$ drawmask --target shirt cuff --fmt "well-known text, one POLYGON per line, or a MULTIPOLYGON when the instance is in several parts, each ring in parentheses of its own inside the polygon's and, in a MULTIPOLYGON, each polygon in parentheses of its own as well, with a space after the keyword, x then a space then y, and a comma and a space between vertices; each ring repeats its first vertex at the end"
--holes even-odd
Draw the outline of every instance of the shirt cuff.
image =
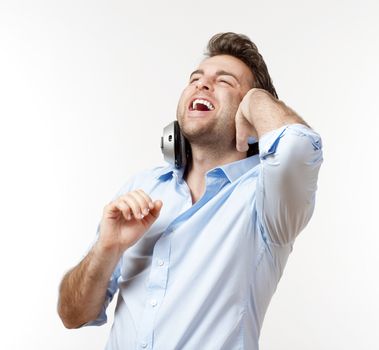
MULTIPOLYGON (((311 129, 306 126, 302 124, 289 124, 279 128, 266 133, 260 138, 259 143, 259 150, 260 150, 259 154, 261 159, 264 159, 271 155, 275 154, 281 138, 285 135, 288 129, 289 130, 293 131, 298 134, 303 134, 310 135, 315 133, 311 129)), ((321 143, 319 144, 313 144, 316 149, 321 149, 321 143)))

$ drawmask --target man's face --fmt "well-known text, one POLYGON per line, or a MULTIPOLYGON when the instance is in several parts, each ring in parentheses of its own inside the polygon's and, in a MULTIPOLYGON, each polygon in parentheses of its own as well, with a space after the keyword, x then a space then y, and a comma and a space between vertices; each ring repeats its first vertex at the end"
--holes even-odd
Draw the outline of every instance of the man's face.
POLYGON ((232 56, 226 55, 220 55, 203 60, 196 71, 191 74, 189 82, 182 94, 179 101, 177 111, 177 118, 181 129, 184 135, 192 145, 214 146, 223 149, 232 147, 235 148, 235 116, 240 103, 245 94, 253 87, 254 78, 249 68, 240 60, 232 56))

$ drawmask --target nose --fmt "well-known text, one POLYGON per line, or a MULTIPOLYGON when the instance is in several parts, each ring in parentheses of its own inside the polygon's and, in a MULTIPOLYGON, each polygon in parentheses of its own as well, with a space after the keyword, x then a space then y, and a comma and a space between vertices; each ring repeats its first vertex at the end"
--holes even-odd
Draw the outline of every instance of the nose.
POLYGON ((197 81, 196 88, 199 90, 211 90, 212 88, 212 86, 209 80, 204 77, 202 77, 197 81))

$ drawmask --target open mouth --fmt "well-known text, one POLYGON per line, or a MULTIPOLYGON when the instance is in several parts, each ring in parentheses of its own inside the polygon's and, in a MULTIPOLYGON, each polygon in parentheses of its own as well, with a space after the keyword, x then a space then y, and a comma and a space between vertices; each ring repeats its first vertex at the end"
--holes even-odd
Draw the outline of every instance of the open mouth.
POLYGON ((190 103, 189 108, 190 111, 211 111, 215 109, 215 108, 212 103, 206 100, 196 98, 198 99, 195 99, 190 103))

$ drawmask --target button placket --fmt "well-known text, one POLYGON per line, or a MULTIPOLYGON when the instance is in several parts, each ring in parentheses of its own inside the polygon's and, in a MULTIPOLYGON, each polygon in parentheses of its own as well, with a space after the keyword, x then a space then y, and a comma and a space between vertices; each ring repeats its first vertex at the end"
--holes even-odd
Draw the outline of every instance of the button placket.
POLYGON ((152 256, 151 270, 147 282, 147 297, 145 303, 145 307, 141 322, 141 328, 138 335, 139 341, 138 348, 147 349, 153 349, 153 340, 155 320, 159 311, 159 307, 162 303, 166 290, 168 274, 170 247, 170 239, 167 235, 170 231, 170 227, 158 240, 155 245, 152 256), (142 346, 146 344, 145 348, 142 346))

